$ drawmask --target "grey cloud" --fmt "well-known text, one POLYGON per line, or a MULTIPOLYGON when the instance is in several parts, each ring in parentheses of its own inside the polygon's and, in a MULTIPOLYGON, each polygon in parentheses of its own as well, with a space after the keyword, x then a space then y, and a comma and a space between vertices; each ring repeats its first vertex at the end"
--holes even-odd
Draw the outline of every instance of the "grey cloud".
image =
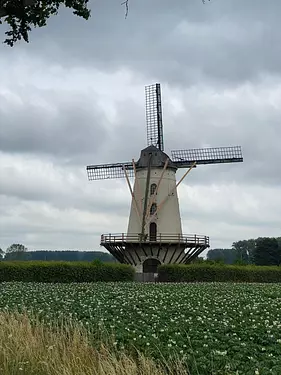
POLYGON ((183 0, 175 2, 157 0, 152 2, 148 0, 131 2, 129 16, 124 21, 124 9, 120 6, 120 2, 111 0, 110 2, 92 2, 92 18, 87 22, 75 18, 66 11, 62 11, 59 16, 52 19, 47 28, 33 31, 31 44, 21 48, 57 61, 64 61, 65 65, 94 65, 101 69, 111 71, 121 67, 127 67, 147 76, 171 84, 190 84, 205 80, 222 82, 226 84, 236 84, 241 81, 258 79, 262 73, 280 74, 281 58, 281 46, 280 42, 281 28, 280 20, 281 4, 279 0, 273 0, 269 3, 263 0, 229 0, 213 1, 205 5, 200 1, 183 0))
POLYGON ((25 97, 23 92, 21 98, 21 103, 13 103, 0 94, 0 149, 7 152, 49 154, 68 159, 73 160, 77 154, 89 153, 96 154, 103 145, 107 135, 104 125, 105 121, 103 113, 97 107, 89 108, 94 106, 93 102, 87 101, 77 95, 68 95, 63 93, 47 92, 33 88, 33 93, 35 100, 35 104, 31 98, 25 97), (40 100, 44 102, 40 105, 40 100))
POLYGON ((0 170, 1 179, 0 194, 3 198, 2 203, 3 207, 1 211, 3 215, 5 211, 5 202, 8 206, 8 198, 17 199, 24 202, 31 202, 41 204, 48 204, 52 207, 62 210, 70 208, 90 212, 97 214, 109 212, 113 210, 122 214, 127 214, 129 201, 129 192, 127 195, 127 189, 125 181, 106 181, 106 184, 99 181, 89 182, 87 179, 86 171, 78 168, 62 168, 43 161, 35 162, 22 157, 21 161, 10 163, 6 162, 2 163, 0 170), (5 164, 9 164, 5 168, 5 164))
POLYGON ((72 208, 70 203, 67 208, 54 207, 49 199, 49 203, 30 201, 26 201, 21 198, 0 195, 0 207, 5 206, 5 211, 1 210, 0 225, 0 232, 1 248, 5 249, 13 242, 23 243, 30 249, 90 249, 95 250, 99 249, 100 234, 104 232, 110 232, 114 224, 116 231, 121 232, 126 226, 127 217, 123 217, 119 214, 96 213, 93 209, 92 213, 85 211, 72 208))
POLYGON ((214 85, 214 91, 205 88, 186 90, 182 105, 182 112, 178 114, 173 113, 172 104, 168 101, 174 97, 169 92, 168 86, 164 94, 168 96, 166 100, 167 110, 164 117, 165 127, 168 136, 166 145, 171 149, 183 149, 209 147, 232 146, 241 145, 245 163, 205 166, 198 166, 189 179, 191 184, 211 182, 237 181, 241 184, 249 184, 268 185, 273 184, 277 186, 281 186, 281 166, 279 162, 281 158, 281 149, 277 140, 281 137, 280 121, 281 117, 281 106, 277 103, 281 103, 281 83, 279 79, 279 86, 262 80, 260 84, 242 88, 232 91, 216 90, 214 85))
MULTIPOLYGON (((19 82, 15 79, 7 80, 2 83, 2 94, 0 82, 0 149, 5 152, 24 153, 31 155, 40 154, 41 158, 48 158, 55 163, 62 163, 66 166, 80 165, 97 164, 131 160, 139 157, 139 149, 146 146, 146 132, 143 87, 141 87, 140 94, 142 98, 141 104, 127 93, 122 93, 122 88, 118 89, 113 101, 111 91, 106 87, 104 97, 94 83, 86 80, 87 71, 83 69, 84 75, 74 71, 62 70, 60 80, 53 89, 46 87, 46 81, 57 80, 56 75, 52 74, 52 69, 43 64, 47 69, 46 78, 39 75, 40 69, 35 65, 32 78, 27 82, 19 77, 19 82), (85 85, 79 83, 79 88, 75 87, 76 82, 82 79, 85 85), (122 95, 118 96, 120 90, 122 95), (41 79, 43 83, 38 83, 41 79)), ((94 80, 100 74, 91 72, 88 78, 94 80)), ((32 68, 23 71, 26 76, 30 75, 32 68)), ((124 85, 123 89, 128 89, 124 85)))
POLYGON ((216 191, 214 186, 199 187, 198 185, 192 188, 197 190, 196 198, 186 188, 181 190, 179 195, 182 202, 181 211, 183 217, 188 217, 190 214, 191 220, 207 224, 216 218, 216 225, 220 225, 220 223, 236 226, 244 226, 258 229, 269 228, 274 229, 277 233, 281 226, 281 218, 280 213, 281 203, 281 199, 278 195, 278 188, 269 188, 263 189, 253 186, 248 187, 242 186, 235 186, 231 187, 227 186, 219 186, 216 191), (239 200, 237 200, 237 192, 239 189, 239 200), (260 198, 253 199, 253 195, 260 198), (209 197, 211 201, 207 204, 209 197))

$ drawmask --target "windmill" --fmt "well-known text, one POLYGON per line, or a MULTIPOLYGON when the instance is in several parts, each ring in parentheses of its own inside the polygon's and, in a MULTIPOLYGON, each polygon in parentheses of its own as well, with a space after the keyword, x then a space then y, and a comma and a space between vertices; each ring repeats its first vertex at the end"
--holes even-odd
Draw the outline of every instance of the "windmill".
POLYGON ((160 84, 145 86, 147 137, 147 147, 141 151, 140 158, 136 161, 110 164, 92 165, 86 166, 89 180, 113 179, 118 178, 126 178, 132 199, 127 233, 117 234, 101 234, 101 243, 119 262, 133 265, 138 273, 156 273, 159 264, 176 263, 185 264, 190 262, 209 246, 209 237, 199 235, 183 235, 182 230, 177 188, 190 171, 199 165, 221 163, 243 162, 241 146, 179 150, 171 151, 171 158, 164 151, 163 131, 160 84), (180 168, 188 168, 180 180, 176 183, 176 171, 180 168), (134 187, 130 182, 130 177, 134 177, 134 187))

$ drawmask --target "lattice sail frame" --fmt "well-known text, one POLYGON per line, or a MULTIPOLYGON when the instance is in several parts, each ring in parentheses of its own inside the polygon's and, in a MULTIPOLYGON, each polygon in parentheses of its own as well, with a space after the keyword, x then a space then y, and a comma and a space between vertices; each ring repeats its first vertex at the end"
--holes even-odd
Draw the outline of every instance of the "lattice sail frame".
POLYGON ((123 163, 107 164, 93 165, 87 166, 87 172, 89 181, 94 180, 112 179, 119 178, 125 178, 125 174, 124 169, 125 167, 128 177, 133 177, 134 175, 133 163, 131 162, 127 162, 123 163))
MULTIPOLYGON (((242 152, 240 146, 233 146, 231 147, 203 148, 199 149, 177 150, 171 151, 171 159, 176 167, 181 168, 190 168, 196 161, 196 165, 205 164, 243 162, 242 152)), ((156 84, 145 86, 146 119, 147 127, 147 141, 148 145, 153 145, 157 147, 162 151, 164 150, 163 131, 162 115, 161 94, 160 84, 156 82, 156 84)), ((130 177, 134 177, 134 172, 133 163, 129 162, 124 163, 104 164, 87 166, 88 180, 99 180, 121 178, 130 177), (124 172, 124 168, 126 169, 126 173, 124 172)))
POLYGON ((203 164, 227 163, 238 162, 243 162, 241 146, 232 146, 230 147, 204 148, 198 149, 176 150, 171 150, 172 161, 179 167, 183 168, 192 165, 192 163, 196 162, 196 165, 203 164))
POLYGON ((162 115, 161 92, 160 84, 156 82, 156 84, 145 86, 145 99, 146 113, 147 135, 147 146, 153 145, 157 147, 162 151, 164 150, 163 129, 162 115))

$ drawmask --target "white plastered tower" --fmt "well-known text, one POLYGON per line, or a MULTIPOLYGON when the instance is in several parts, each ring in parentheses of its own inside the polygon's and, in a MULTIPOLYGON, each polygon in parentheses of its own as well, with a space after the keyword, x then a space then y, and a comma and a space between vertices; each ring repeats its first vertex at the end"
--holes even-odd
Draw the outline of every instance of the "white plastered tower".
POLYGON ((168 263, 171 259, 172 254, 174 258, 182 251, 181 246, 178 246, 178 242, 182 237, 182 230, 180 213, 176 182, 176 172, 177 168, 166 154, 154 146, 150 146, 141 151, 141 155, 135 167, 135 178, 127 234, 127 241, 132 241, 132 246, 127 251, 131 251, 134 246, 134 259, 137 272, 143 272, 144 268, 145 262, 159 264, 168 263), (176 240, 177 244, 172 245, 171 242, 176 240), (135 247, 133 244, 135 240, 135 247))
MULTIPOLYGON (((148 194, 148 200, 147 204, 148 208, 146 215, 145 227, 145 235, 150 236, 150 224, 155 222, 158 235, 159 234, 182 234, 182 230, 178 196, 176 186, 176 178, 175 171, 171 169, 168 169, 164 171, 162 179, 160 180, 162 170, 158 168, 152 168, 148 194), (157 210, 162 202, 163 203, 158 211, 157 210), (154 215, 155 209, 157 213, 154 215)), ((137 171, 133 190, 136 201, 141 211, 141 216, 136 207, 136 203, 132 199, 127 233, 128 235, 135 233, 141 233, 142 227, 142 223, 141 219, 145 199, 146 187, 146 183, 148 171, 146 169, 137 171)))

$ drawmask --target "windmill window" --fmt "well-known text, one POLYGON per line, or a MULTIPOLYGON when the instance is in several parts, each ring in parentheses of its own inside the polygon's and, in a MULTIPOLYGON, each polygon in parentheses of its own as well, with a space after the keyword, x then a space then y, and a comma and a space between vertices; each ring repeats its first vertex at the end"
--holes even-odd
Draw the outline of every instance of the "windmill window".
POLYGON ((151 206, 150 211, 150 215, 154 215, 157 209, 157 207, 156 203, 153 203, 151 206))
POLYGON ((150 190, 150 195, 153 195, 155 192, 157 188, 157 186, 154 182, 152 185, 151 183, 150 190))

